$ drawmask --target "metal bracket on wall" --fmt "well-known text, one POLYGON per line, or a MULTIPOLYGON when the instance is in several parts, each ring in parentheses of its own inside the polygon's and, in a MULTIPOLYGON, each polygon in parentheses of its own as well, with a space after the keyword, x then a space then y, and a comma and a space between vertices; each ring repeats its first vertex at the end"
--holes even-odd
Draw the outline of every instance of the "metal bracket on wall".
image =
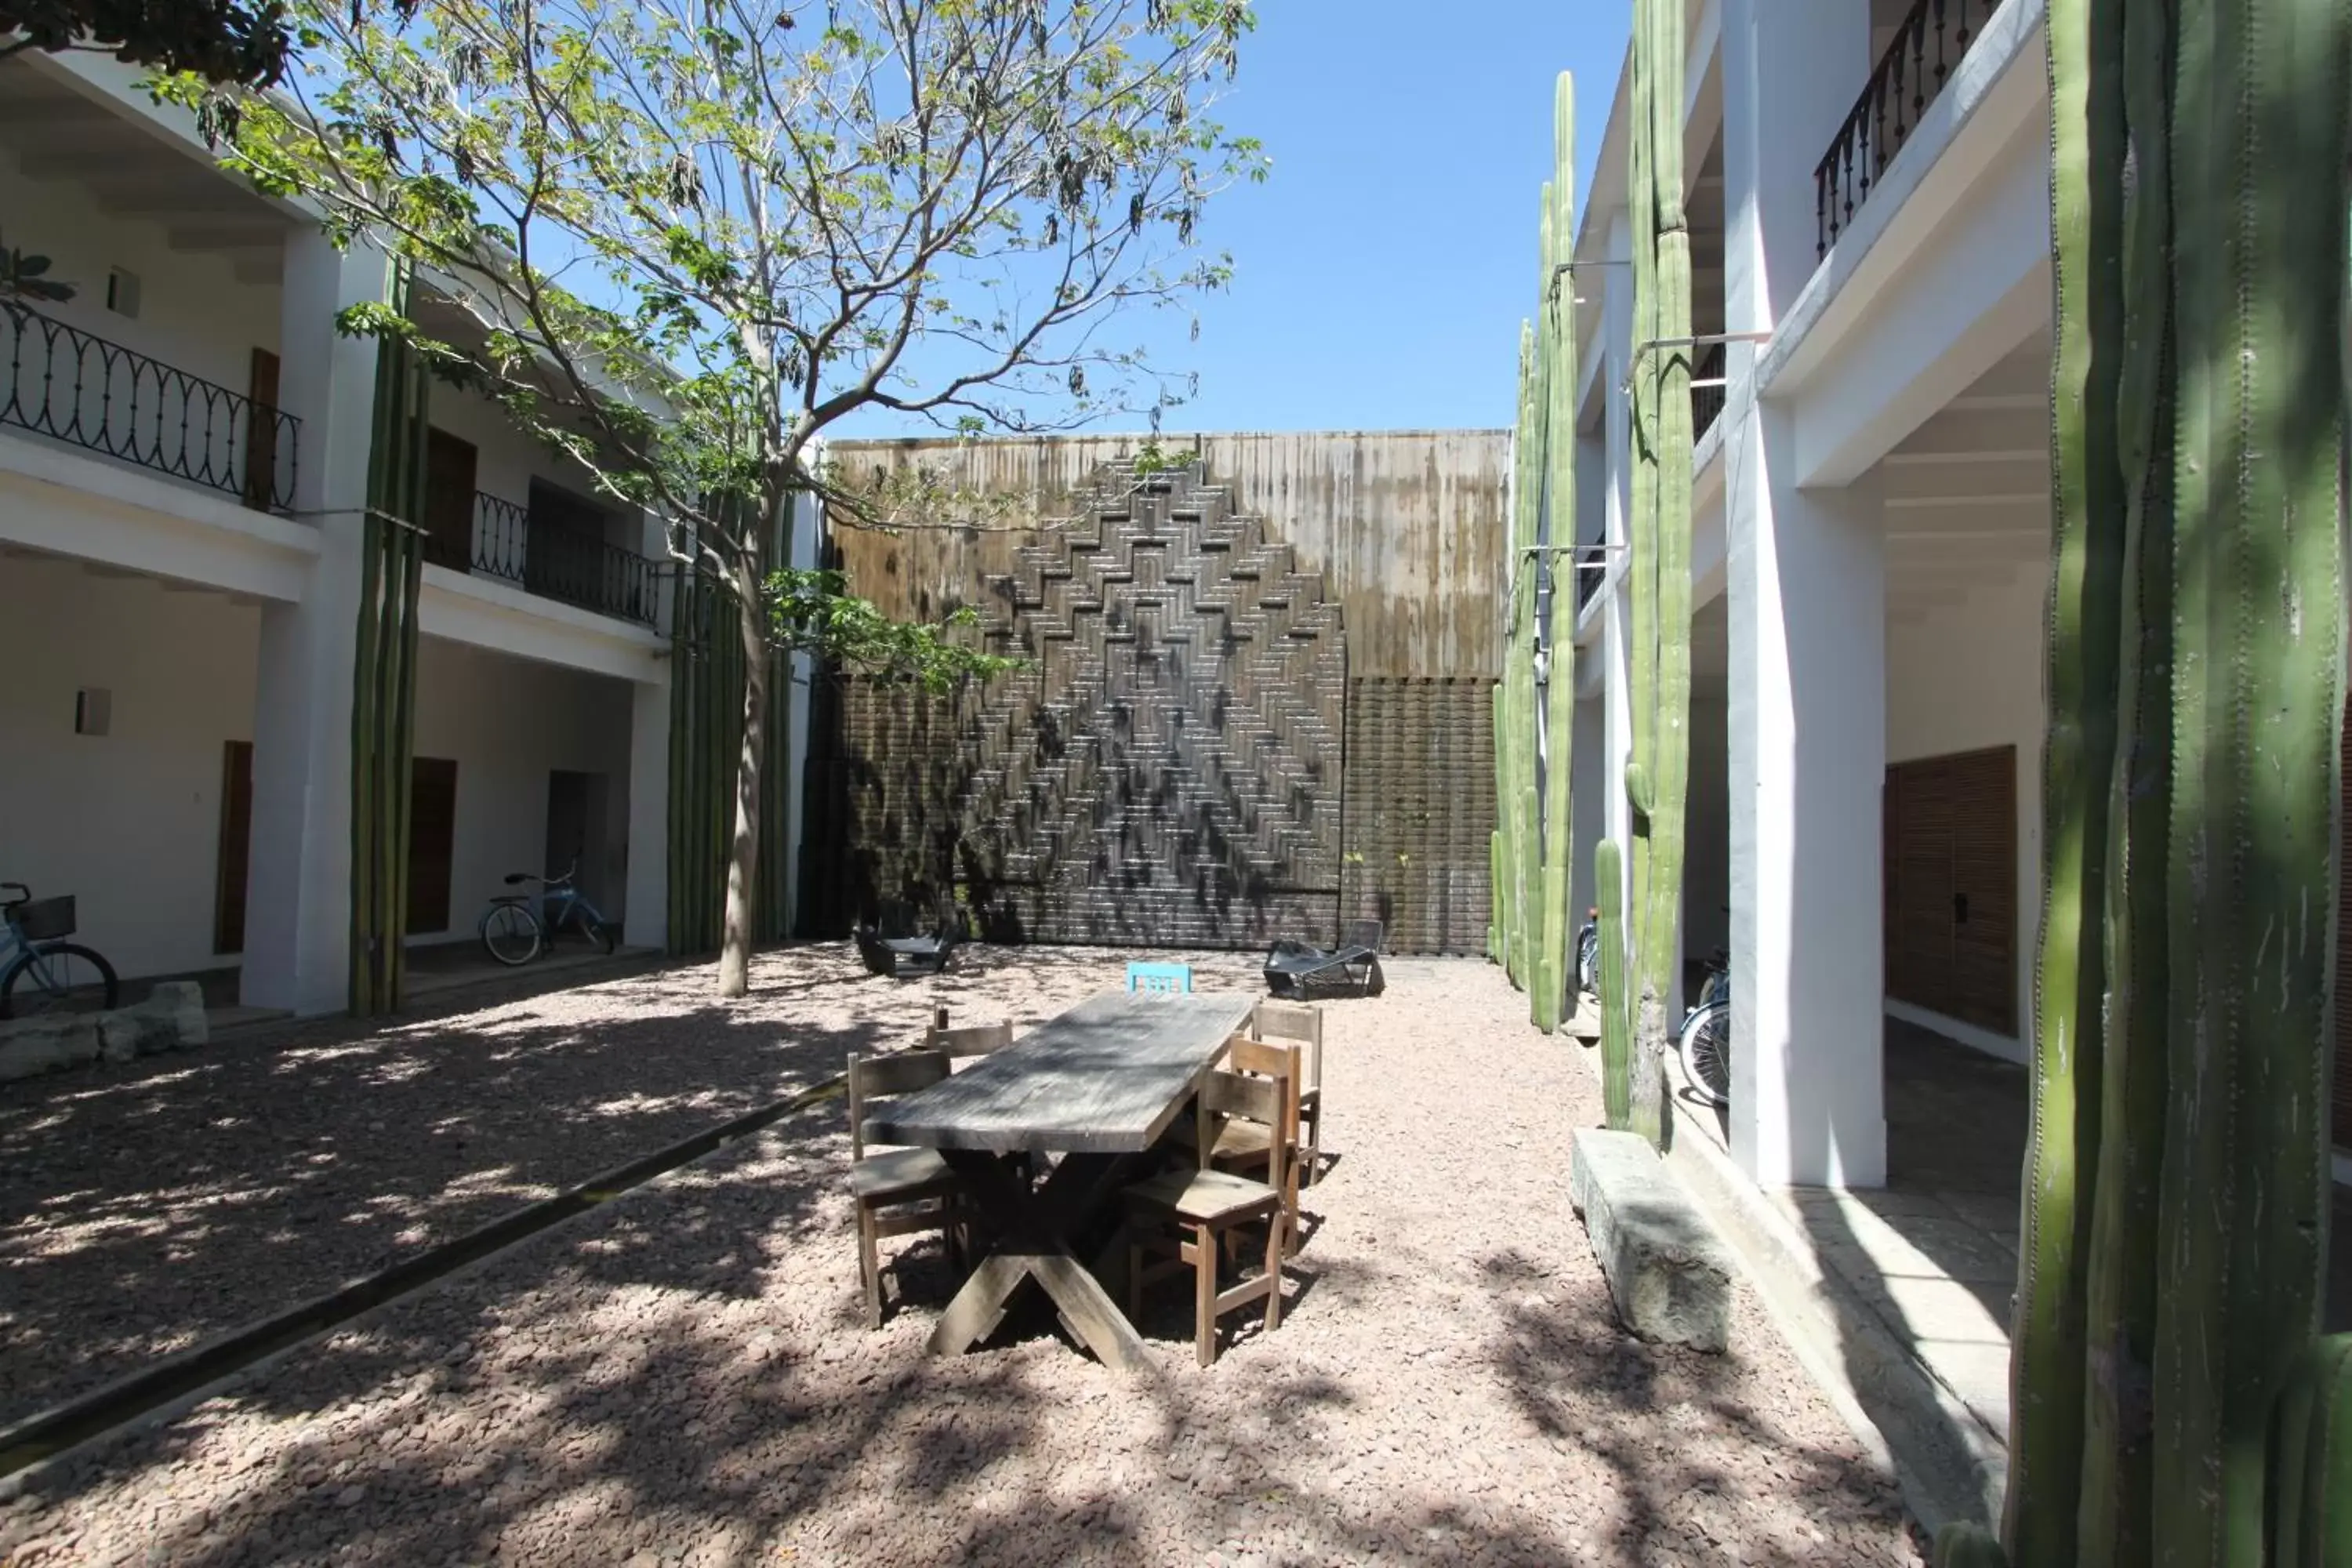
MULTIPOLYGON (((1654 350, 1738 343, 1763 344, 1770 342, 1774 334, 1769 331, 1694 335, 1650 340, 1635 344, 1630 356, 1628 375, 1620 389, 1622 395, 1631 397, 1633 389, 1633 374, 1644 354, 1654 350)), ((1692 381, 1689 384, 1694 388, 1727 386, 1726 377, 1692 381)))

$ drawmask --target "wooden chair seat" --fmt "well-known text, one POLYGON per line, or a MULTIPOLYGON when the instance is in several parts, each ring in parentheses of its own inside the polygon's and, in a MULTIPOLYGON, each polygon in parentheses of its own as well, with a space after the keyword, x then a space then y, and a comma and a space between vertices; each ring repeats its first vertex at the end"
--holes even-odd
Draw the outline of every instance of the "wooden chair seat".
POLYGON ((909 1201, 956 1186, 957 1179, 941 1156, 933 1149, 911 1148, 874 1152, 854 1162, 848 1177, 853 1194, 863 1200, 909 1201))
POLYGON ((1263 1300, 1266 1330, 1276 1330, 1281 1318, 1282 1261, 1287 1252, 1297 1191, 1286 1180, 1286 1152, 1297 1141, 1298 1048, 1238 1038, 1228 1043, 1229 1069, 1210 1072, 1195 1098, 1193 1157, 1203 1169, 1172 1171, 1125 1189, 1129 1218, 1129 1316, 1139 1319, 1143 1289, 1152 1279, 1187 1269, 1195 1277, 1195 1350, 1202 1365, 1213 1364, 1216 1354, 1215 1322, 1227 1311, 1263 1300), (1233 1129, 1254 1123, 1264 1135, 1267 1180, 1260 1182, 1209 1167, 1210 1154, 1233 1129), (1242 1226, 1262 1223, 1266 1226, 1263 1267, 1257 1275, 1223 1291, 1218 1289, 1218 1265, 1242 1226), (1159 1267, 1146 1266, 1151 1253, 1171 1259, 1159 1267))
POLYGON ((1177 1171, 1132 1185, 1125 1190, 1131 1205, 1142 1211, 1199 1223, 1235 1222, 1273 1212, 1282 1203, 1283 1194, 1274 1186, 1216 1170, 1177 1171))
POLYGON ((851 1052, 845 1074, 852 1157, 847 1178, 856 1214, 861 1282, 867 1326, 878 1329, 884 1316, 878 1243, 882 1238, 935 1231, 944 1231, 951 1258, 961 1259, 968 1246, 968 1210, 961 1182, 936 1151, 921 1148, 866 1151, 865 1126, 885 1100, 946 1080, 951 1069, 949 1056, 942 1050, 915 1050, 877 1057, 851 1052))

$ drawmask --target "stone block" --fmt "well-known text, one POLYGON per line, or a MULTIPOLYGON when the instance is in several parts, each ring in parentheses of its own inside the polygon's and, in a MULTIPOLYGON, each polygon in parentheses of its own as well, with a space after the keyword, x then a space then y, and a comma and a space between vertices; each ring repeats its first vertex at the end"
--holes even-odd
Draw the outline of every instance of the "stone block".
POLYGON ((207 1034, 200 988, 194 981, 158 982, 145 1001, 100 1016, 100 1031, 105 1059, 114 1063, 204 1043, 207 1034))
POLYGON ((0 1081, 14 1080, 86 1063, 98 1058, 101 1049, 97 1015, 65 1015, 0 1022, 0 1081))
POLYGON ((1635 1133, 1580 1130, 1574 1137, 1570 1196, 1586 1226, 1621 1321, 1641 1339, 1721 1352, 1728 1344, 1731 1298, 1729 1254, 1648 1142, 1635 1133))

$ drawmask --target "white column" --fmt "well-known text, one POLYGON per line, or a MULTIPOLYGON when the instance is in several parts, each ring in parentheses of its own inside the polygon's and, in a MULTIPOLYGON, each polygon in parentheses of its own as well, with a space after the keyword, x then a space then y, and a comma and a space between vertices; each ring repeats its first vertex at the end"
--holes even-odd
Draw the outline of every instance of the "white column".
POLYGON ((387 265, 382 254, 358 247, 342 254, 315 232, 301 231, 286 240, 281 327, 280 401, 301 420, 297 438, 295 502, 298 514, 320 531, 321 548, 302 599, 263 610, 257 688, 252 820, 242 1001, 308 1015, 341 1011, 347 1004, 350 930, 352 713, 361 564, 361 524, 371 439, 375 352, 372 341, 341 338, 333 329, 343 306, 384 298, 387 265))
POLYGON ((668 665, 665 664, 659 680, 632 684, 632 698, 625 939, 632 947, 666 947, 668 870, 670 684, 668 665))
POLYGON ((1884 547, 1875 475, 1837 491, 1802 491, 1790 483, 1792 435, 1787 410, 1769 403, 1745 423, 1742 479, 1730 494, 1728 748, 1733 1020, 1732 1156, 1761 1185, 1882 1186, 1885 1177, 1880 816, 1885 757, 1884 547))
POLYGON ((1732 331, 1768 328, 1792 304, 1816 268, 1819 254, 1815 169, 1867 82, 1871 66, 1871 0, 1722 0, 1727 303, 1732 331))

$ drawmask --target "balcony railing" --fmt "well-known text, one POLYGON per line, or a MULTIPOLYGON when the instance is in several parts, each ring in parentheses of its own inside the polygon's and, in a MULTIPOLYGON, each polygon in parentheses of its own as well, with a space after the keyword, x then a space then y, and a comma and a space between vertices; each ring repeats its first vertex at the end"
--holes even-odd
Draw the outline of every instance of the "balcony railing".
POLYGON ((653 626, 656 617, 656 563, 642 554, 574 530, 541 522, 535 528, 527 508, 487 493, 476 494, 469 569, 513 583, 526 591, 599 613, 653 626))
POLYGON ((1934 101, 2000 0, 1916 0, 1817 168, 1817 254, 1824 258, 1934 101))
POLYGON ((289 414, 15 303, 0 301, 0 344, 5 344, 5 383, 0 383, 0 421, 226 493, 257 510, 288 510, 293 503, 299 421, 289 414))
POLYGON ((1694 442, 1702 439, 1725 409, 1727 389, 1724 383, 1727 368, 1727 344, 1718 342, 1703 348, 1693 367, 1691 393, 1694 442))

